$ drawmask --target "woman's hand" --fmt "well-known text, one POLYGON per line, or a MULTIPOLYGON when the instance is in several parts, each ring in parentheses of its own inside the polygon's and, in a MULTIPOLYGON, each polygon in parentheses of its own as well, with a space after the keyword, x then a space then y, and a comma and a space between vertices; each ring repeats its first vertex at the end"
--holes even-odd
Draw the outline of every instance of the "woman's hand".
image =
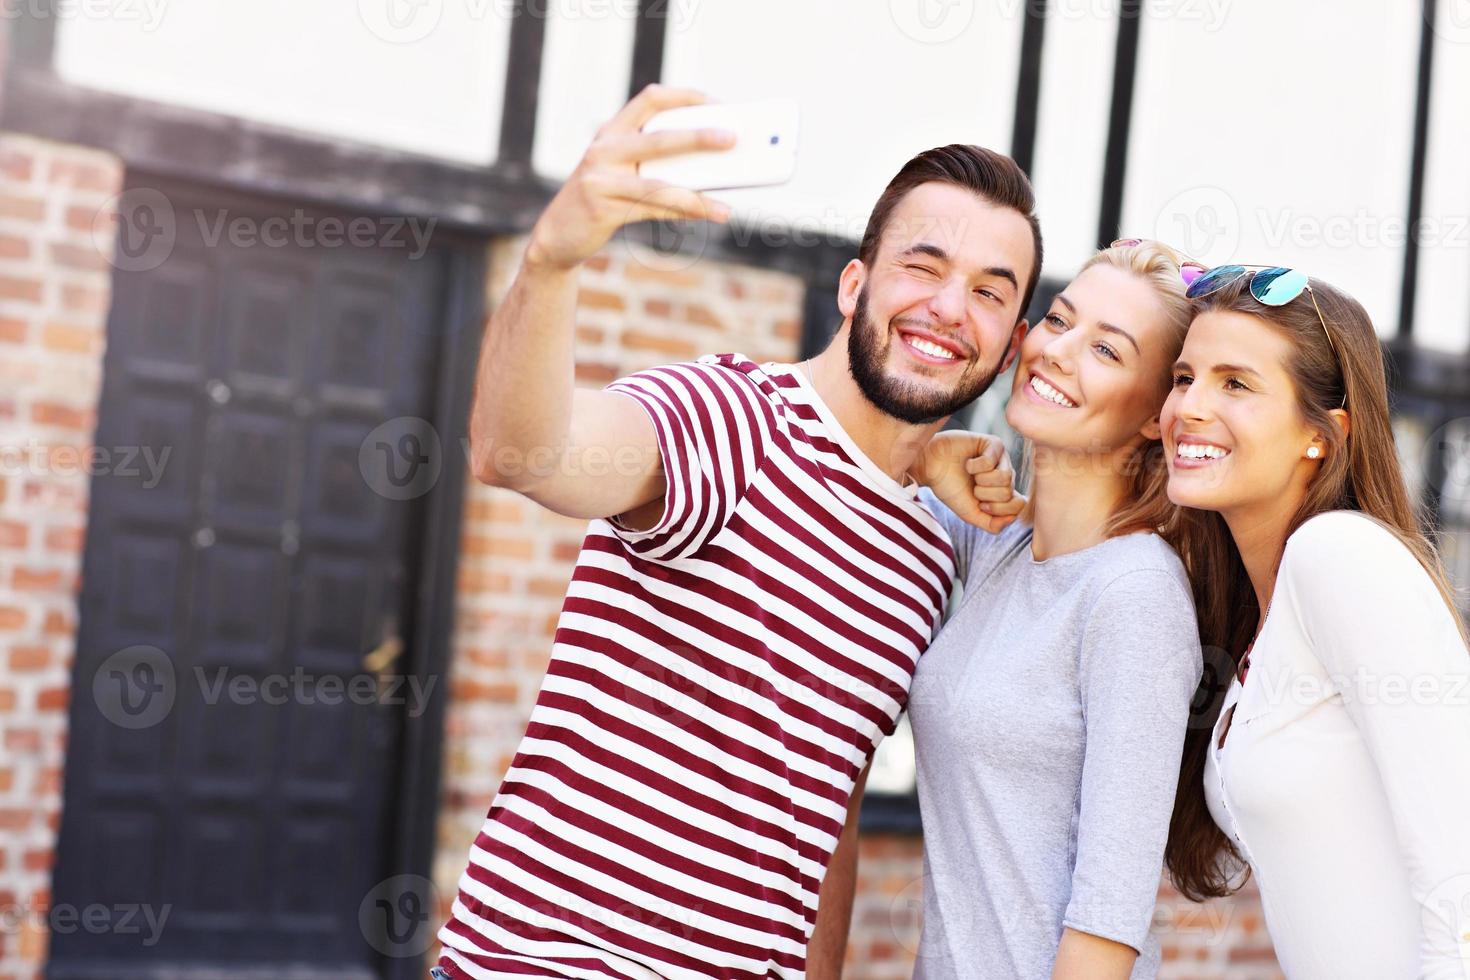
POLYGON ((909 474, 918 482, 928 487, 937 498, 964 520, 991 533, 998 533, 1012 523, 1024 508, 1027 499, 1015 492, 1015 474, 1002 440, 996 436, 953 430, 937 433, 927 445, 909 474))

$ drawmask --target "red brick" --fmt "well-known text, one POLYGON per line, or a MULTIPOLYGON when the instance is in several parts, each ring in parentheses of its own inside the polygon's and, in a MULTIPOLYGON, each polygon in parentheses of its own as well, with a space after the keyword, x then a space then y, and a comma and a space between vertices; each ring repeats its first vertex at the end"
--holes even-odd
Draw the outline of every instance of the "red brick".
POLYGON ((692 304, 686 308, 686 317, 692 324, 719 329, 723 329, 723 323, 708 307, 697 304, 692 304))
POLYGON ((62 267, 87 271, 105 271, 110 265, 108 257, 99 251, 96 247, 61 244, 52 244, 50 251, 52 261, 62 267))
POLYGON ((0 148, 0 175, 9 180, 20 182, 27 182, 31 180, 35 170, 35 160, 33 154, 13 147, 0 148))
POLYGON ((624 274, 629 281, 653 282, 671 286, 694 287, 701 284, 701 275, 690 269, 662 269, 636 262, 630 262, 625 267, 624 274))
POLYGON ((67 227, 75 231, 91 233, 94 229, 101 211, 98 207, 79 206, 75 205, 67 208, 65 214, 65 222, 67 227))
POLYGON ((460 677, 453 685, 453 695, 456 700, 469 702, 478 701, 485 701, 497 703, 515 703, 519 695, 518 685, 503 682, 497 683, 485 683, 460 677))
POLYGON ((53 591, 62 588, 64 581, 64 577, 61 571, 53 569, 38 569, 22 566, 14 569, 12 580, 12 587, 19 591, 53 591))
POLYGON ((39 692, 37 699, 37 709, 43 711, 54 711, 65 710, 69 702, 70 689, 66 687, 47 688, 39 692))
POLYGON ((527 584, 527 592, 532 595, 549 598, 560 599, 566 595, 568 580, 539 577, 530 580, 527 584))
POLYGON ((581 550, 581 543, 562 541, 553 545, 552 552, 553 561, 568 563, 573 562, 579 557, 581 550))
POLYGON ((501 670, 510 668, 511 660, 509 653, 502 649, 471 648, 461 655, 470 662, 478 666, 501 670))
POLYGON ((601 385, 605 385, 617 379, 619 373, 614 366, 606 364, 579 362, 575 368, 575 379, 579 382, 601 385))
POLYGON ((15 235, 0 235, 0 259, 23 261, 29 258, 31 254, 30 242, 26 239, 15 235))
POLYGON ((69 311, 98 314, 107 312, 109 304, 109 296, 106 291, 76 284, 63 284, 62 289, 62 307, 69 311))
POLYGON ((28 540, 28 527, 23 523, 16 521, 0 521, 0 548, 17 549, 24 549, 28 540))
POLYGON ((11 647, 9 659, 9 663, 12 670, 21 671, 31 671, 43 669, 52 662, 52 652, 48 647, 33 645, 11 647))
POLYGON ((32 407, 32 420, 41 425, 47 425, 76 430, 89 430, 92 423, 93 412, 51 402, 35 402, 32 407))
POLYGON ((57 635, 70 636, 75 632, 76 626, 75 620, 59 610, 52 609, 47 611, 42 627, 42 633, 48 635, 57 635))
POLYGON ((34 815, 31 809, 7 807, 0 809, 0 829, 16 831, 25 829, 31 825, 34 815))
POLYGON ((12 343, 25 343, 27 332, 27 323, 22 319, 8 318, 0 318, 0 341, 12 343))
POLYGON ((62 787, 63 775, 61 768, 53 766, 43 769, 38 775, 36 784, 37 794, 42 797, 52 796, 59 798, 62 787))
POLYGON ((44 221, 46 210, 45 201, 34 197, 11 194, 0 194, 0 219, 13 219, 38 223, 44 221))
POLYGON ((101 338, 97 330, 58 323, 47 323, 42 332, 42 345, 48 349, 69 353, 92 353, 101 349, 101 338))
POLYGON ((69 554, 80 554, 83 546, 85 535, 85 529, 78 527, 54 527, 47 531, 44 540, 45 547, 48 551, 69 554))
POLYGON ((584 262, 585 267, 594 271, 602 272, 607 271, 610 267, 611 261, 608 255, 600 253, 591 257, 584 262))
POLYGON ((57 159, 52 161, 47 178, 50 182, 96 192, 108 194, 115 192, 119 185, 119 175, 115 169, 90 162, 64 159, 57 159))
POLYGON ((584 289, 579 292, 577 302, 580 307, 591 309, 603 309, 621 311, 626 308, 626 303, 622 296, 605 290, 589 289, 584 289))
POLYGON ((664 299, 650 299, 645 302, 644 306, 645 312, 651 316, 666 318, 672 316, 673 308, 671 303, 664 299))
POLYGON ((523 538, 496 536, 476 536, 466 536, 463 545, 463 553, 474 556, 490 556, 508 558, 529 559, 534 556, 534 542, 528 538, 523 538))
POLYGON ((691 341, 681 336, 637 330, 630 330, 625 333, 623 339, 627 348, 657 351, 678 359, 694 358, 700 352, 691 341))
POLYGON ((19 300, 31 303, 40 303, 43 295, 43 285, 40 279, 32 277, 22 277, 0 276, 0 299, 6 299, 19 300))
POLYGON ((0 630, 17 630, 23 627, 28 619, 25 610, 12 606, 6 607, 0 607, 0 630))
POLYGON ((456 585, 457 593, 468 595, 502 593, 509 590, 511 581, 510 577, 504 574, 462 564, 458 573, 456 585))

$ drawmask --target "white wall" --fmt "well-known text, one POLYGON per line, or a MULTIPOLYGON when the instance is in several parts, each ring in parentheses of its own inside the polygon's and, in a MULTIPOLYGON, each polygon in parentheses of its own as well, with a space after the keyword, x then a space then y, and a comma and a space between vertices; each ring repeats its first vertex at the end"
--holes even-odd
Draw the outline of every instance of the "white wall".
POLYGON ((1209 8, 1204 2, 1173 1, 1172 8, 1163 2, 1144 5, 1158 11, 1143 24, 1122 223, 1129 234, 1153 234, 1212 264, 1228 260, 1291 265, 1345 288, 1365 304, 1383 335, 1395 333, 1401 285, 1420 27, 1417 3, 1374 0, 1294 0, 1290 3, 1220 3, 1217 21, 1184 15, 1209 8))
POLYGON ((160 101, 216 111, 311 132, 475 164, 489 163, 496 157, 508 44, 508 22, 500 0, 148 0, 121 4, 73 4, 58 26, 56 60, 58 73, 76 83, 160 101), (87 10, 111 10, 108 16, 87 16, 87 10))
POLYGON ((1414 341, 1420 346, 1463 353, 1470 349, 1470 127, 1466 123, 1466 93, 1470 91, 1470 4, 1462 0, 1441 0, 1436 19, 1436 38, 1423 215, 1424 219, 1417 284, 1414 341))
POLYGON ((1044 36, 1036 150, 1032 172, 1046 252, 1044 268, 1047 277, 1067 280, 1095 250, 1112 92, 1112 78, 1118 19, 1115 3, 1089 3, 1082 0, 1053 0, 1044 36))
MULTIPOLYGON (((560 179, 570 174, 598 128, 627 101, 637 9, 632 3, 610 4, 601 16, 576 16, 576 9, 564 4, 554 7, 548 23, 540 84, 537 126, 533 163, 538 174, 560 179)), ((676 16, 680 3, 670 4, 670 12, 676 16)), ((670 28, 677 26, 677 20, 671 20, 670 28)))
POLYGON ((786 186, 716 194, 736 208, 737 215, 775 233, 782 227, 817 235, 833 232, 858 239, 879 193, 904 162, 922 150, 952 142, 973 142, 1009 151, 1021 31, 1020 0, 987 3, 954 0, 682 0, 688 15, 669 30, 664 81, 703 89, 724 102, 790 95, 801 102, 802 122, 797 176, 786 186))

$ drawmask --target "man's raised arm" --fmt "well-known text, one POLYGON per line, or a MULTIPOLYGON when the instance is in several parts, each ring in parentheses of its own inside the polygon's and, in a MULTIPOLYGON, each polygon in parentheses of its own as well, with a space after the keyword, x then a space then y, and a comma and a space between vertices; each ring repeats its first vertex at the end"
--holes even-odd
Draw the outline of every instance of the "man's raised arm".
POLYGON ((645 411, 632 399, 610 392, 575 388, 574 326, 580 268, 624 225, 643 220, 698 219, 728 221, 728 207, 698 193, 638 176, 639 161, 693 151, 730 148, 734 137, 711 129, 642 134, 642 126, 660 110, 706 102, 701 93, 650 85, 601 128, 582 160, 533 227, 523 262, 505 298, 487 321, 480 357, 470 427, 472 469, 479 481, 518 491, 554 511, 579 518, 613 517, 662 499, 664 482, 655 430, 645 411))

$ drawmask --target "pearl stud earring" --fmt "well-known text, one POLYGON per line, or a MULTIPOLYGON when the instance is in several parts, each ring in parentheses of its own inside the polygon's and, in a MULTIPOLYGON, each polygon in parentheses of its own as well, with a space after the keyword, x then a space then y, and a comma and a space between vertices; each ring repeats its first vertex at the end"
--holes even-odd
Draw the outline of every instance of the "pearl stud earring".
POLYGON ((1320 448, 1313 446, 1307 450, 1307 456, 1312 459, 1317 459, 1321 454, 1320 448))

